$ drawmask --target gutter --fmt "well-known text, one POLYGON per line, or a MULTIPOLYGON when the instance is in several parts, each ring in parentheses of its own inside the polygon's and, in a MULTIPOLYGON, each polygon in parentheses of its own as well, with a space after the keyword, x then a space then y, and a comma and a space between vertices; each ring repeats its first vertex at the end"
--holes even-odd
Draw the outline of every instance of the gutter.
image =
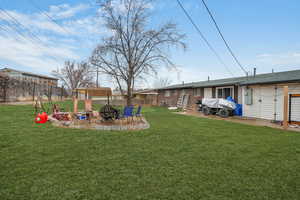
POLYGON ((273 84, 288 83, 300 83, 300 79, 295 79, 297 80, 287 80, 277 81, 261 82, 256 82, 250 83, 252 82, 248 83, 241 83, 240 86, 244 86, 255 85, 264 85, 273 84))

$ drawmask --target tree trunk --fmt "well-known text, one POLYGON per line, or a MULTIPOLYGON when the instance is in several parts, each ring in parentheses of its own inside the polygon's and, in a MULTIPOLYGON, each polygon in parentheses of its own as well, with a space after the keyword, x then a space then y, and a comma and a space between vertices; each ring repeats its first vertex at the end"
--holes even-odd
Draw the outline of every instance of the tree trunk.
POLYGON ((130 79, 127 83, 127 89, 126 104, 127 106, 131 106, 132 104, 132 90, 131 85, 131 81, 130 79))
POLYGON ((126 104, 127 106, 131 106, 132 104, 132 94, 131 87, 128 87, 126 99, 126 104))

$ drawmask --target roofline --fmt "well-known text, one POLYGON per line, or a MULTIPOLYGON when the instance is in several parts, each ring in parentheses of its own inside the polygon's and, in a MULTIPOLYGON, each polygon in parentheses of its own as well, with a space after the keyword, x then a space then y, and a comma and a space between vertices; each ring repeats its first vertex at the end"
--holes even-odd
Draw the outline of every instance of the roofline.
POLYGON ((18 72, 24 75, 43 78, 54 80, 60 80, 57 78, 53 77, 44 75, 36 74, 28 72, 17 70, 10 68, 6 67, 1 69, 0 70, 5 70, 5 69, 13 71, 18 72))
POLYGON ((289 83, 296 83, 300 82, 300 79, 296 79, 294 80, 290 80, 274 81, 264 82, 248 83, 244 83, 238 84, 241 86, 256 85, 263 85, 274 84, 289 83))
POLYGON ((58 78, 47 76, 35 74, 26 72, 20 72, 23 74, 30 76, 38 77, 43 78, 54 80, 60 80, 58 78))
MULTIPOLYGON (((233 81, 235 80, 233 79, 238 79, 247 78, 246 76, 239 76, 241 77, 226 78, 220 79, 210 80, 211 82, 216 81, 220 81, 224 80, 231 79, 233 80, 231 83, 218 83, 210 85, 205 85, 201 86, 200 84, 207 83, 209 83, 209 81, 203 81, 186 83, 187 86, 181 85, 179 84, 172 86, 161 88, 156 89, 159 91, 166 90, 185 89, 202 88, 206 88, 224 86, 229 86, 234 85, 243 86, 250 85, 267 84, 286 83, 293 83, 298 82, 300 81, 300 77, 299 79, 289 80, 285 80, 265 81, 258 81, 251 83, 242 83, 246 81, 241 80, 233 81), (196 85, 199 84, 199 86, 196 85), (190 85, 193 84, 195 85, 190 85)), ((257 74, 256 77, 272 74, 278 74, 283 73, 296 71, 300 71, 300 70, 292 70, 288 71, 283 71, 279 72, 267 73, 257 74)), ((253 76, 248 76, 248 78, 253 78, 255 77, 253 76)))

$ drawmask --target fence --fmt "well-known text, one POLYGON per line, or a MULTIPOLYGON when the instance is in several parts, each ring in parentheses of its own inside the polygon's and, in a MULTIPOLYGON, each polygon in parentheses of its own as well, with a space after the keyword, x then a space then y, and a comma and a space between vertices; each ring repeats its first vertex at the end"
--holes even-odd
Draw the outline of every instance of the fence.
MULTIPOLYGON (((152 106, 157 105, 155 104, 151 101, 142 100, 138 99, 132 99, 132 105, 145 105, 152 106)), ((126 104, 126 100, 124 99, 117 100, 113 99, 115 100, 110 100, 110 104, 112 105, 119 106, 125 106, 126 104)), ((94 100, 95 105, 96 104, 99 104, 104 105, 108 103, 107 100, 94 100)))
POLYGON ((31 81, 27 81, 10 78, 4 76, 0 76, 0 102, 5 102, 28 101, 33 101, 38 98, 36 97, 41 97, 42 99, 53 100, 61 100, 68 95, 65 89, 62 87, 53 86, 49 84, 39 84, 35 82, 31 81))

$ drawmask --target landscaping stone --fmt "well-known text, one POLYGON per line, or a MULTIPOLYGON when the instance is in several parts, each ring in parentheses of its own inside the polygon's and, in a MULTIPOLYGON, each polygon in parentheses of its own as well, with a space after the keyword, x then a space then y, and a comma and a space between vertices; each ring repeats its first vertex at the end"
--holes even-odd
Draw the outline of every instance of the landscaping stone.
POLYGON ((150 125, 145 118, 142 117, 140 120, 131 122, 123 122, 119 120, 116 120, 112 122, 103 122, 100 120, 94 120, 90 122, 90 121, 86 120, 82 120, 64 121, 59 121, 51 116, 50 115, 49 120, 54 126, 61 127, 69 128, 84 129, 104 130, 105 131, 120 131, 137 130, 141 130, 150 128, 150 125))

